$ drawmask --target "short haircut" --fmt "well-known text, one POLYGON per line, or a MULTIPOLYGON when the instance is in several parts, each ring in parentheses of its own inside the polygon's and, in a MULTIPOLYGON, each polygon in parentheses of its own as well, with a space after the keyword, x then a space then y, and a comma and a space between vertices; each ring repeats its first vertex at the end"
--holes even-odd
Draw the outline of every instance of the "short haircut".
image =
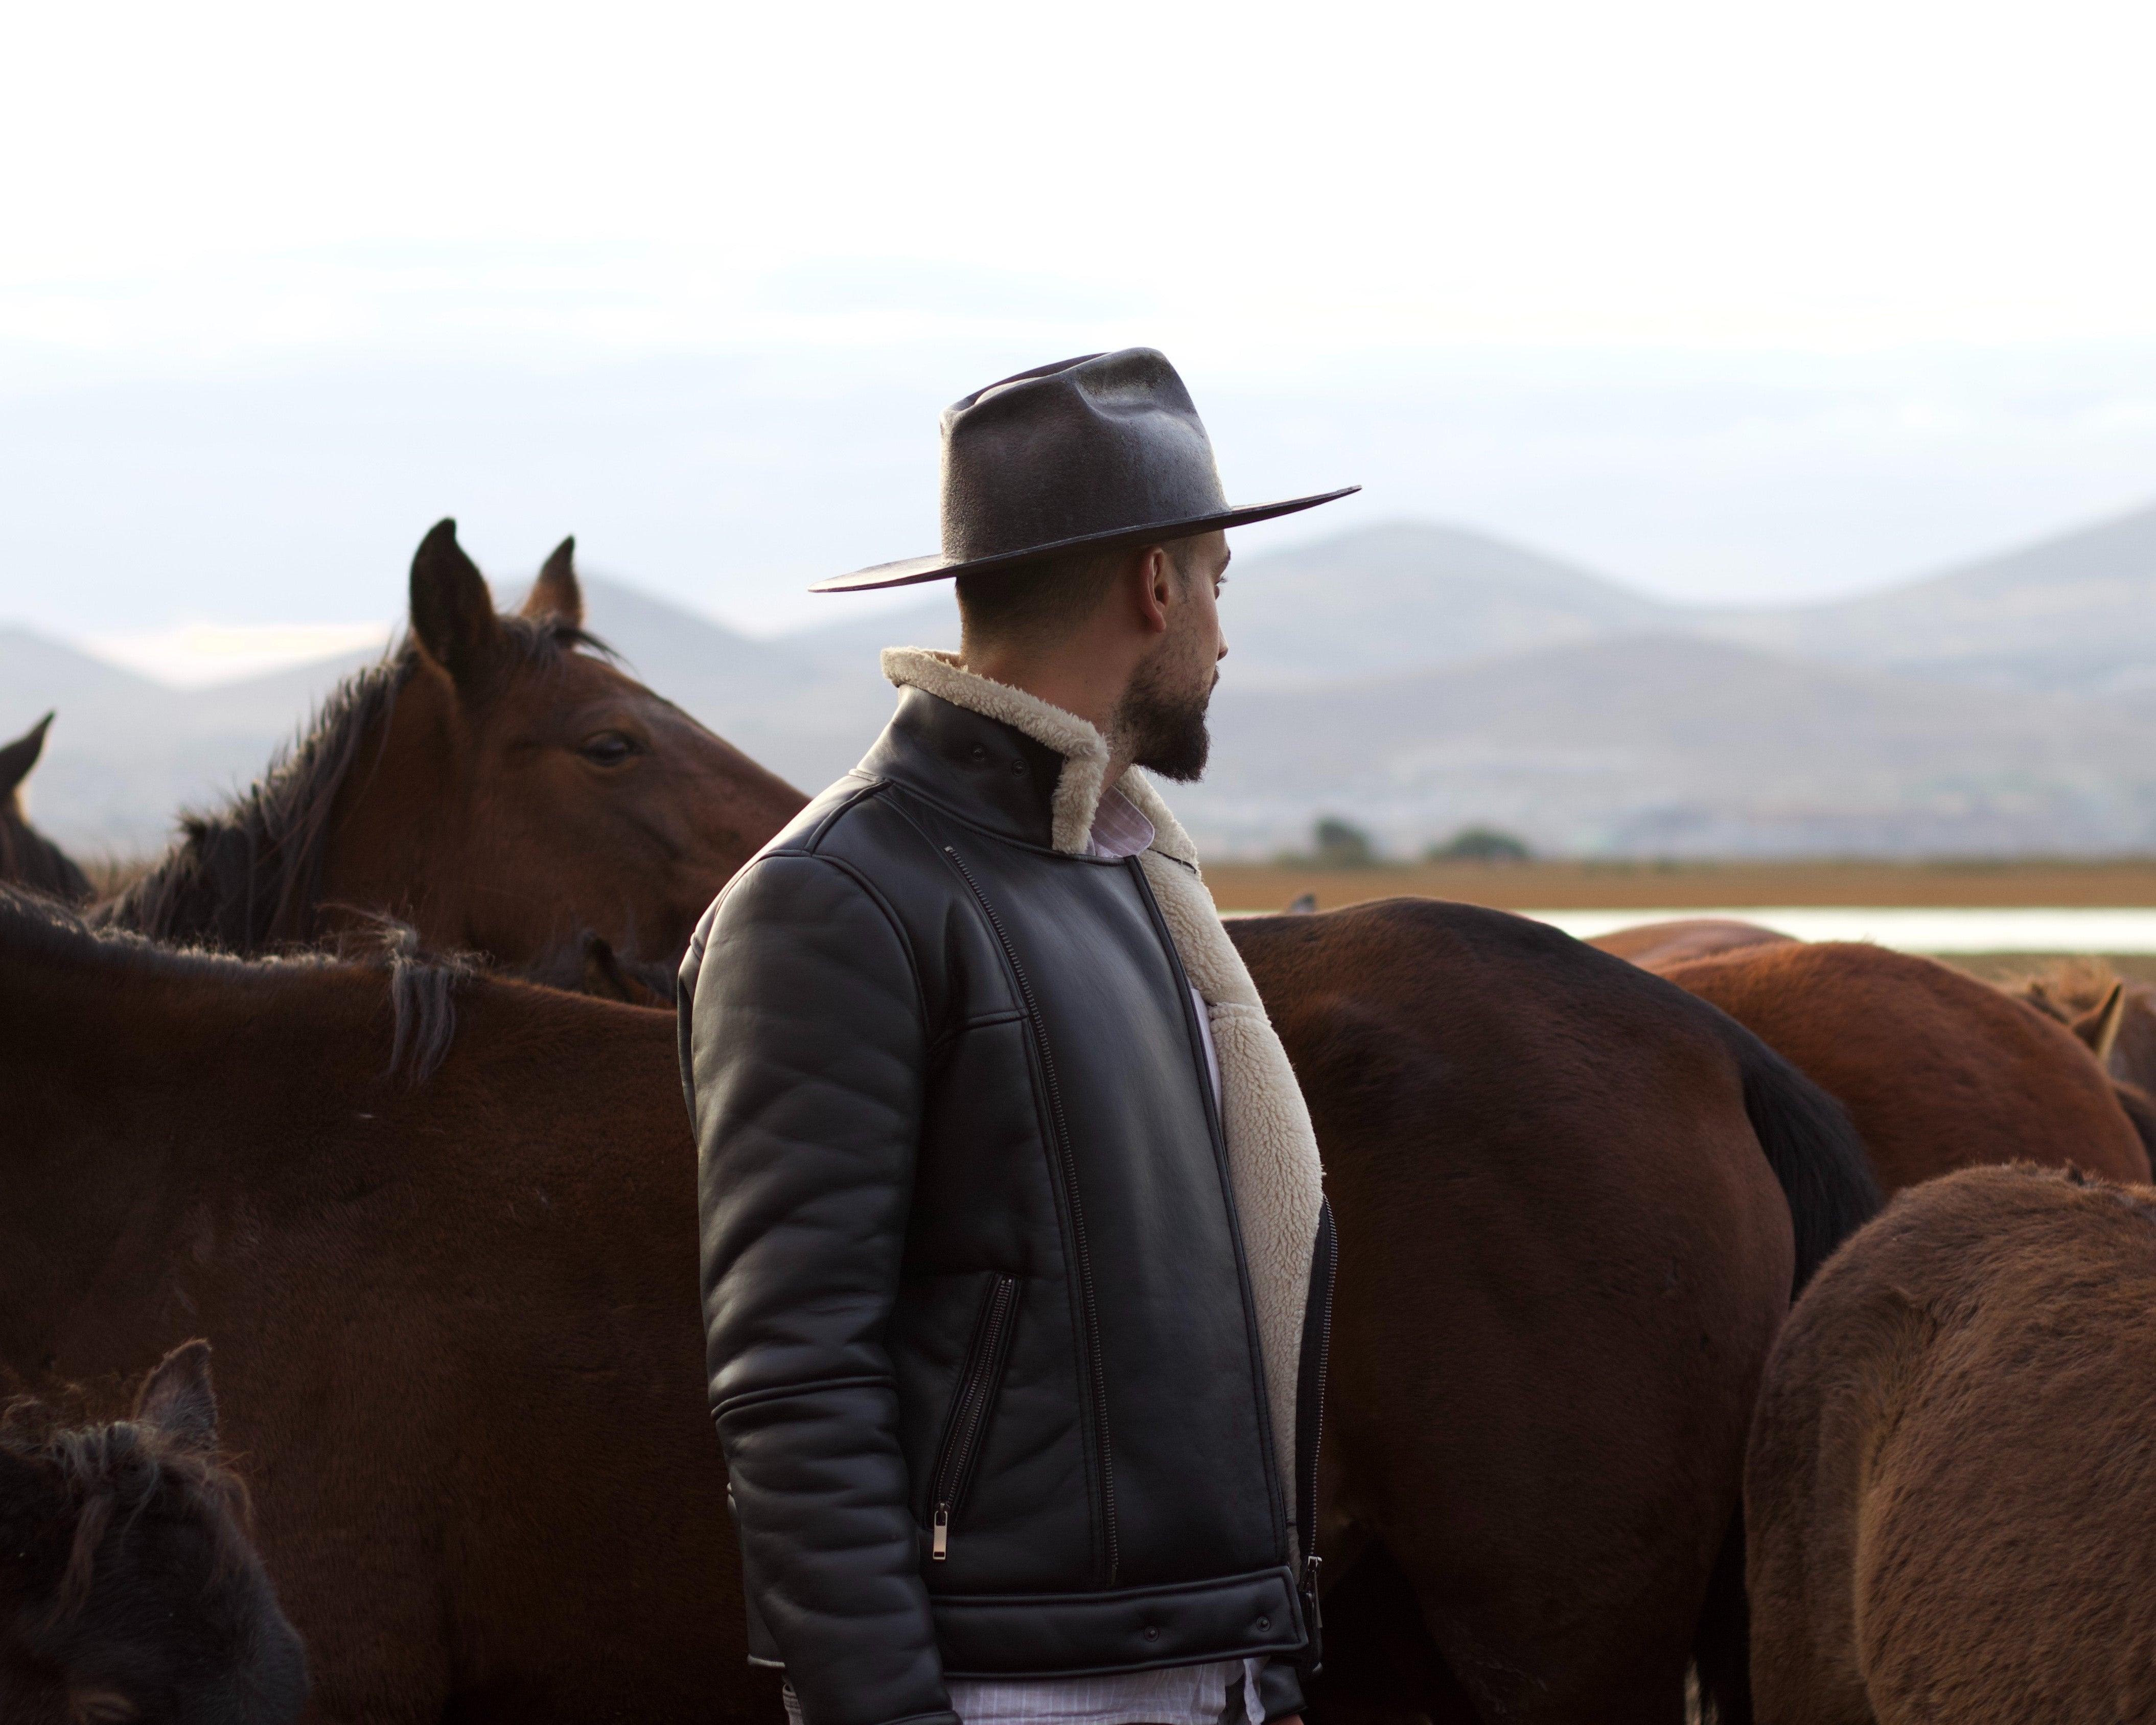
MULTIPOLYGON (((1127 543, 1105 550, 1081 547, 1029 561, 1004 570, 958 576, 955 584, 963 631, 969 641, 1031 644, 1051 640, 1084 623, 1100 608, 1116 581, 1150 545, 1127 543)), ((1164 545, 1179 580, 1188 576, 1188 541, 1172 541, 1164 545)))

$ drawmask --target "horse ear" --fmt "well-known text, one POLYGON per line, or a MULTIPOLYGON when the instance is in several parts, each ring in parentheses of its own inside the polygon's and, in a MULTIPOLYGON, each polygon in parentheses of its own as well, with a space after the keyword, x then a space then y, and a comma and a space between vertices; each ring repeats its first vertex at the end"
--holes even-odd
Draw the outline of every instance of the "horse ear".
POLYGON ((2115 982, 2101 1004, 2076 1019, 2071 1024, 2072 1032, 2087 1045, 2100 1065, 2107 1066, 2123 1024, 2126 1004, 2125 984, 2123 979, 2115 982))
POLYGON ((21 737, 0 748, 0 799, 13 796, 38 760, 46 733, 54 715, 49 712, 21 737))
POLYGON ((547 558, 520 612, 527 619, 556 619, 572 628, 582 627, 584 604, 573 564, 575 540, 572 535, 563 541, 547 558))
POLYGON ((205 1453, 213 1450, 217 1444, 218 1412, 209 1372, 210 1344, 205 1340, 195 1339, 172 1350, 150 1374, 137 1397, 133 1416, 137 1422, 152 1425, 169 1439, 190 1450, 205 1453))
POLYGON ((454 519, 444 519, 425 536, 414 556, 410 577, 411 628, 422 649, 461 685, 472 680, 490 665, 499 633, 492 597, 483 577, 458 543, 454 519))

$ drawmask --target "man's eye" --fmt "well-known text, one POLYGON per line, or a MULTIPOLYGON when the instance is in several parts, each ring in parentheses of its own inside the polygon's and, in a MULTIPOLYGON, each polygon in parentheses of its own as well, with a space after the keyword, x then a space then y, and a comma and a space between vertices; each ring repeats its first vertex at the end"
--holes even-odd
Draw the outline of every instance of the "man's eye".
POLYGON ((634 740, 623 732, 608 731, 598 733, 581 744, 578 752, 587 759, 600 766, 611 767, 621 765, 638 752, 634 740))

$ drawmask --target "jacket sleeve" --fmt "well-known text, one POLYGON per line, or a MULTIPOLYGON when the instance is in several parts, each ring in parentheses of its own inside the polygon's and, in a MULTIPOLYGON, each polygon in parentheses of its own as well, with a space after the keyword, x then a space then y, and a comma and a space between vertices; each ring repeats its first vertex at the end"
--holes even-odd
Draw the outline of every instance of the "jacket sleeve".
POLYGON ((757 860, 730 886, 709 929, 683 1035, 699 1161, 702 1281, 711 1404, 730 1474, 747 1589, 782 1656, 808 1725, 891 1725, 901 1719, 956 1724, 942 1676, 898 1435, 896 1380, 883 1337, 896 1292, 920 1134, 927 1040, 921 993, 908 942, 878 896, 841 862, 814 854, 776 852, 757 860))

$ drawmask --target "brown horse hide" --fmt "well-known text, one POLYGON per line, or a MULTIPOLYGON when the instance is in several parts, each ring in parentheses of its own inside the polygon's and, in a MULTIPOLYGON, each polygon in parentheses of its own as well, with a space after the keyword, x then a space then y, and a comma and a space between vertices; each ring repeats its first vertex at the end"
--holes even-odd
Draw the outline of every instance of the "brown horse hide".
POLYGON ((1905 1193, 1829 1266, 1793 1313, 1770 1365, 1745 1471, 1756 1697, 1761 1725, 2033 1721, 2097 1725, 2156 1718, 2156 1482, 2147 1430, 2156 1400, 2156 1192, 2023 1167, 1965 1170, 1905 1193))
POLYGON ((1742 1715, 1745 1655, 1737 1514, 1744 1439, 1758 1378, 1792 1291, 1876 1205, 1861 1147, 1834 1105, 1744 1029, 1662 980, 1529 920, 1464 905, 1399 899, 1327 913, 1231 919, 1229 925, 1294 1062, 1322 1150, 1340 1241, 1320 1547, 1327 1565, 1327 1675, 1312 1697, 1320 1720, 1680 1722, 1692 1659, 1727 1720, 1742 1715))
POLYGON ((614 666, 584 631, 571 540, 552 557, 517 615, 497 614, 487 585, 443 521, 421 543, 411 569, 409 637, 388 660, 350 678, 325 704, 305 737, 223 810, 185 817, 181 842, 100 916, 159 939, 250 954, 319 942, 378 915, 409 925, 429 949, 475 952, 496 965, 583 979, 593 938, 619 964, 671 967, 719 887, 806 801, 800 793, 614 666))
POLYGON ((485 978, 463 983, 447 1057, 423 1086, 383 1076, 398 1031, 380 972, 311 959, 242 963, 89 935, 56 912, 0 894, 0 1094, 8 1100, 0 1193, 0 1373, 34 1390, 65 1380, 110 1383, 192 1335, 215 1343, 225 1444, 249 1461, 260 1544, 290 1617, 307 1641, 321 1720, 725 1721, 775 1718, 775 1686, 747 1666, 722 1466, 704 1405, 693 1147, 681 1101, 671 1016, 485 978))
POLYGON ((1732 918, 1702 917, 1675 919, 1633 926, 1594 937, 1588 943, 1601 950, 1652 971, 1664 972, 1675 964, 1758 946, 1782 943, 1794 938, 1763 926, 1732 918))
POLYGON ((1736 1018, 1845 1105, 1870 1152, 1879 1183, 1889 1193, 1962 1167, 2018 1161, 2075 1165, 2120 1180, 2148 1180, 2151 1167, 2140 1136, 2109 1078, 2071 1030, 1963 972, 1932 960, 1865 943, 1788 943, 1754 947, 1663 968, 1659 973, 1736 1018))
POLYGON ((22 737, 0 747, 0 884, 13 883, 53 896, 71 905, 85 903, 94 890, 81 870, 62 850, 30 825, 22 805, 22 787, 39 757, 54 714, 49 713, 22 737))
MULTIPOLYGON (((0 896, 0 1089, 13 1107, 0 1194, 0 1362, 28 1383, 110 1378, 183 1335, 218 1343, 228 1440, 254 1468, 263 1550, 310 1651, 323 1719, 768 1719, 772 1686, 747 1669, 719 1455, 703 1409, 692 1162, 668 1017, 498 981, 465 980, 446 1058, 422 1087, 382 1076, 400 1034, 381 973, 319 961, 239 963, 93 937, 52 911, 0 896)), ((1404 1571, 1419 1608, 1407 1652, 1416 1709, 1431 1717, 1677 1719, 1686 1658, 1743 1666, 1742 1618, 1728 1564, 1744 1418, 1789 1288, 1866 1210, 1861 1151, 1820 1095, 1729 1021, 1656 979, 1518 917, 1412 902, 1232 925, 1297 1065, 1328 1159, 1344 1251, 1333 1379, 1335 1502, 1321 1541, 1350 1588, 1404 1571)), ((1357 1616, 1336 1625, 1335 1668, 1355 1670, 1357 1616)))

